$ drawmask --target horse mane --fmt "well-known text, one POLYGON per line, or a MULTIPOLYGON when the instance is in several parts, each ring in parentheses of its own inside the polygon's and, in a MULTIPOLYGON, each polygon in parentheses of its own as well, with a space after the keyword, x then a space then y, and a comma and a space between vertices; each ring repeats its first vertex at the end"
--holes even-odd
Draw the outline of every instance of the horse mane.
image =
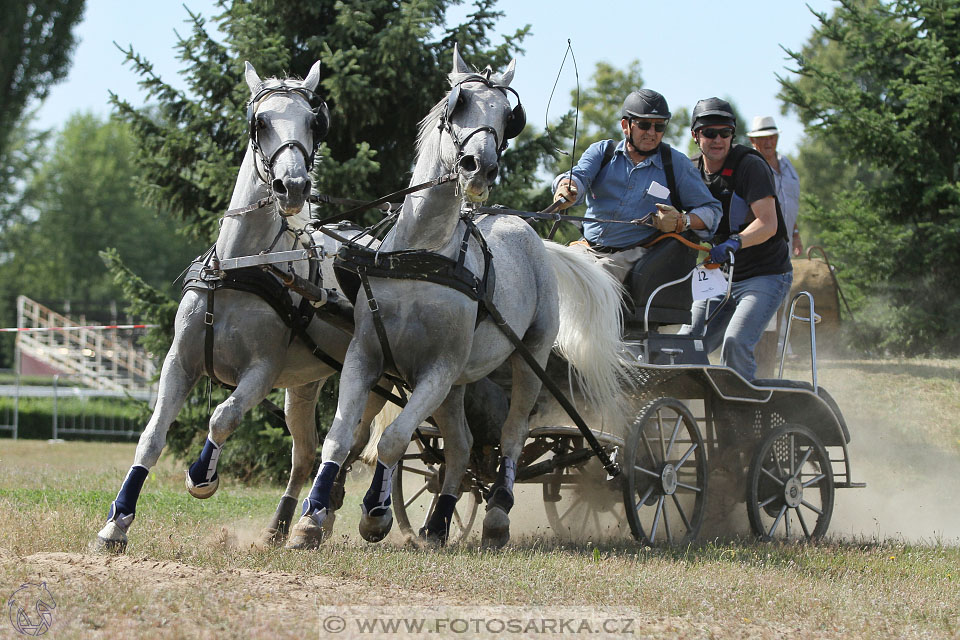
MULTIPOLYGON (((446 105, 450 92, 449 90, 440 101, 436 103, 424 118, 419 122, 418 134, 416 144, 416 155, 418 160, 426 144, 431 135, 437 130, 441 118, 445 111, 446 105)), ((453 72, 448 75, 448 80, 452 91, 452 87, 471 76, 480 74, 479 72, 469 73, 459 73, 453 72)), ((494 84, 503 84, 503 79, 502 74, 498 73, 493 73, 490 77, 490 82, 494 84)))

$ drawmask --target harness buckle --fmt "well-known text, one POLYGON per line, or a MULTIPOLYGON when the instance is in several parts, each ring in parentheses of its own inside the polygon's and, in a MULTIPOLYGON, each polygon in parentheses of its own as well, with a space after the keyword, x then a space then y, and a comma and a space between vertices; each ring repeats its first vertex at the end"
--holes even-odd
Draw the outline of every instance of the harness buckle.
POLYGON ((204 323, 207 325, 211 325, 211 327, 214 323, 214 314, 210 312, 205 312, 204 319, 204 323))
POLYGON ((369 310, 375 313, 379 312, 380 309, 376 299, 374 298, 368 298, 367 301, 369 310))

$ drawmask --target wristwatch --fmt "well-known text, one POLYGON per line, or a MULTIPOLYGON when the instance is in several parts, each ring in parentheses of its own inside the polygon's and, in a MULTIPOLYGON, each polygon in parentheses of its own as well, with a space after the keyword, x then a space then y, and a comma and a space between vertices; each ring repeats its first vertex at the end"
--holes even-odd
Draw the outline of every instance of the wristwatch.
POLYGON ((681 231, 682 232, 689 230, 691 226, 691 221, 690 216, 687 212, 682 214, 683 227, 681 231))
POLYGON ((742 242, 741 235, 738 233, 734 233, 729 235, 727 239, 730 240, 734 240, 737 242, 738 248, 742 248, 742 242))

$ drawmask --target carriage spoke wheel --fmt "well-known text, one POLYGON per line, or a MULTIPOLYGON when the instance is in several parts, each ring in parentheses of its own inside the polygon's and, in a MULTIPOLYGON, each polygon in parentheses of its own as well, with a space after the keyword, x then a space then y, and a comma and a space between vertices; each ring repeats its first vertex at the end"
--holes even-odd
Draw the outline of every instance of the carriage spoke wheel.
POLYGON ((748 515, 753 532, 765 541, 816 540, 825 535, 832 515, 835 490, 832 469, 827 452, 815 434, 805 426, 797 424, 787 424, 768 434, 761 442, 750 466, 747 494, 748 515))
POLYGON ((707 468, 706 452, 699 428, 693 416, 681 401, 671 398, 660 398, 647 405, 634 423, 628 436, 621 468, 623 472, 623 498, 628 523, 635 538, 647 545, 685 545, 695 540, 703 521, 706 502, 707 468))
MULTIPOLYGON (((444 471, 443 464, 430 461, 420 440, 414 439, 398 465, 392 489, 392 503, 396 520, 402 532, 408 535, 417 536, 420 529, 425 526, 439 497, 444 471)), ((466 476, 451 523, 447 545, 457 544, 468 536, 474 524, 482 498, 477 487, 466 487, 466 476)), ((434 449, 442 450, 442 438, 429 437, 428 441, 434 449)))
MULTIPOLYGON (((559 468, 543 477, 543 501, 548 523, 556 536, 576 541, 596 541, 620 538, 628 534, 622 504, 616 492, 616 486, 606 479, 607 473, 595 457, 579 465, 559 468)), ((583 447, 583 438, 563 438, 558 448, 554 450, 557 455, 575 450, 583 447)))

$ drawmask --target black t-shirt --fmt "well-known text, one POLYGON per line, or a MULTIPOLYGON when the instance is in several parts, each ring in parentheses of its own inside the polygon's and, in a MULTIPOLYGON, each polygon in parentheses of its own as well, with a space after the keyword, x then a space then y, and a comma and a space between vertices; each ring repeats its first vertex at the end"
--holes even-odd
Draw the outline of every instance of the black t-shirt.
POLYGON ((767 197, 775 197, 778 228, 774 235, 761 244, 741 249, 735 253, 734 280, 738 282, 751 277, 786 273, 793 270, 786 241, 786 230, 779 204, 776 200, 776 188, 771 168, 762 157, 739 145, 734 145, 720 173, 710 174, 706 172, 701 157, 696 160, 702 177, 709 190, 723 204, 723 215, 715 237, 721 241, 731 234, 742 231, 756 218, 749 204, 767 197))

